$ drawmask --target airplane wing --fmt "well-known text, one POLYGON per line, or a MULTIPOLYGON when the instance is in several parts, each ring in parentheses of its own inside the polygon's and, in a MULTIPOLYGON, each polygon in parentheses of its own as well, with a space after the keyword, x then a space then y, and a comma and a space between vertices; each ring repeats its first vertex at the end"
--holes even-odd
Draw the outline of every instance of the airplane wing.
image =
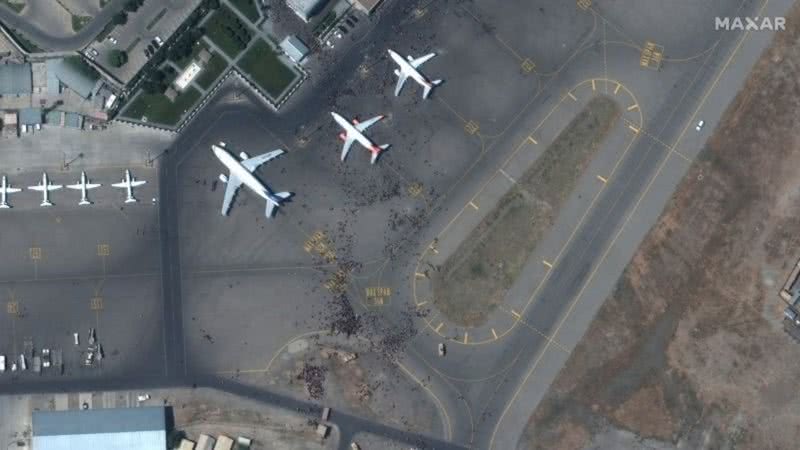
POLYGON ((223 215, 227 215, 230 209, 233 198, 241 184, 241 180, 232 174, 230 174, 227 181, 221 213, 223 215))
POLYGON ((144 180, 139 180, 131 182, 131 186, 134 187, 140 186, 146 184, 146 181, 144 180))
POLYGON ((7 188, 5 189, 6 193, 17 193, 22 191, 22 189, 18 188, 7 188))
POLYGON ((51 184, 47 186, 47 190, 51 191, 56 190, 58 190, 62 188, 64 186, 60 185, 57 185, 51 184))
MULTIPOLYGON (((69 189, 77 190, 81 190, 83 187, 83 185, 81 184, 73 184, 71 185, 70 185, 65 186, 69 189)), ((87 185, 87 189, 88 189, 90 185, 87 185)))
POLYGON ((409 59, 409 63, 412 67, 417 68, 432 58, 437 54, 435 53, 430 53, 426 55, 415 59, 409 59))
POLYGON ((112 187, 119 188, 127 188, 128 186, 128 185, 124 180, 121 182, 112 184, 112 187))
POLYGON ((355 125, 355 127, 358 131, 362 132, 383 118, 383 117, 384 116, 380 115, 359 123, 355 125))
POLYGON ((344 161, 348 154, 351 148, 351 147, 355 140, 353 137, 347 136, 343 145, 342 150, 341 156, 341 160, 344 161))
POLYGON ((408 74, 402 71, 398 71, 398 79, 395 91, 395 96, 399 96, 400 93, 404 85, 404 84, 408 77, 408 74))
POLYGON ((103 186, 100 184, 87 184, 86 187, 88 189, 92 189, 103 186))
POLYGON ((269 152, 245 160, 241 162, 241 163, 246 169, 252 173, 261 165, 285 153, 285 151, 281 149, 269 152))
POLYGON ((32 190, 41 192, 42 191, 46 189, 41 185, 37 185, 35 186, 30 186, 29 189, 32 190))

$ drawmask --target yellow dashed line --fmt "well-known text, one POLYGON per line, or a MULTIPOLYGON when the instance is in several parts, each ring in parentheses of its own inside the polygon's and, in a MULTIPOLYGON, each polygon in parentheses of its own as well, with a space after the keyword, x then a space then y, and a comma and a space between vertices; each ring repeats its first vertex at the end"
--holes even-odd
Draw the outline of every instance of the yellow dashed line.
POLYGON ((428 303, 427 301, 424 301, 417 304, 417 306, 418 308, 423 306, 424 305, 428 303))
POLYGON ((467 344, 468 342, 468 334, 466 331, 464 334, 464 344, 467 344))
POLYGON ((592 79, 591 82, 592 86, 592 90, 595 91, 596 89, 596 84, 594 79, 592 79))
POLYGON ((513 316, 518 319, 521 318, 521 315, 514 310, 512 308, 510 311, 513 316))
POLYGON ((553 267, 551 263, 546 260, 542 260, 543 264, 549 268, 552 268, 553 267))
POLYGON ((424 278, 427 276, 423 273, 417 272, 415 274, 416 277, 420 278, 424 278))
POLYGON ((438 326, 433 330, 438 333, 441 328, 443 327, 444 323, 442 322, 440 322, 438 326))
POLYGON ((618 83, 614 91, 615 96, 616 95, 621 87, 621 84, 618 83))
POLYGON ((597 175, 597 179, 604 183, 607 183, 608 180, 606 178, 599 175, 597 175))
POLYGON ((631 125, 627 125, 629 126, 627 127, 635 133, 638 134, 640 130, 637 128, 631 125))
POLYGON ((479 209, 477 205, 472 201, 471 200, 468 204, 476 210, 478 210, 479 209))
POLYGON ((513 178, 509 175, 501 168, 500 170, 499 168, 499 172, 501 172, 507 179, 513 183, 516 183, 515 179, 513 178))
POLYGON ((538 143, 532 136, 528 136, 527 140, 533 143, 534 144, 538 144, 538 143))
POLYGON ((495 340, 498 339, 498 336, 494 328, 491 328, 491 331, 493 336, 495 340))
POLYGON ((638 104, 633 104, 627 108, 628 111, 632 111, 638 108, 639 107, 638 104))
POLYGON ((569 96, 573 101, 577 101, 577 99, 571 92, 567 92, 567 96, 569 96))

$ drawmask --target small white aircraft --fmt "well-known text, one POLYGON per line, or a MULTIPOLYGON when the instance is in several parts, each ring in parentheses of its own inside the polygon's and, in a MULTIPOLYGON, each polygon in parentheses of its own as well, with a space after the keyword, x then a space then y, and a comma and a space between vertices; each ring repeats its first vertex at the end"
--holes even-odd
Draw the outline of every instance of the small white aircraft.
POLYGON ((51 184, 48 179, 47 173, 43 172, 42 176, 42 180, 40 184, 36 186, 30 186, 28 189, 42 192, 43 200, 40 206, 44 207, 48 207, 53 205, 49 199, 49 192, 52 191, 61 189, 64 186, 60 185, 51 184))
POLYGON ((219 178, 226 186, 221 214, 227 216, 234 197, 240 186, 244 184, 254 192, 266 200, 265 217, 272 217, 275 210, 283 201, 294 195, 289 192, 273 192, 252 173, 263 164, 285 153, 282 149, 272 151, 251 158, 246 152, 239 152, 240 161, 224 148, 225 144, 221 142, 219 145, 212 145, 212 151, 215 155, 229 170, 229 175, 220 174, 219 178))
POLYGON ((84 171, 82 171, 79 183, 65 186, 68 188, 81 191, 81 199, 78 205, 90 205, 92 202, 88 200, 88 195, 87 191, 101 186, 101 184, 93 184, 89 182, 89 180, 84 171))
POLYGON ((353 119, 352 124, 336 112, 330 112, 334 119, 344 130, 338 137, 344 142, 341 155, 341 161, 345 160, 351 148, 352 144, 356 141, 372 153, 371 164, 375 163, 379 155, 382 151, 387 149, 391 145, 387 144, 377 146, 363 134, 365 130, 385 117, 382 115, 376 116, 363 122, 353 119))
POLYGON ((443 83, 442 79, 430 81, 423 75, 419 72, 418 67, 434 57, 437 53, 430 53, 424 56, 415 59, 409 55, 406 60, 393 50, 388 49, 389 56, 399 65, 399 68, 394 70, 394 74, 398 76, 398 80, 395 91, 395 96, 399 96, 406 80, 410 77, 424 88, 423 93, 423 100, 428 97, 433 87, 443 83))
POLYGON ((127 195, 125 203, 134 203, 138 201, 133 195, 133 188, 139 186, 143 185, 147 182, 143 180, 136 180, 131 174, 130 170, 125 169, 125 178, 119 183, 112 184, 113 187, 118 188, 127 189, 127 195))
POLYGON ((7 202, 7 198, 8 194, 18 193, 23 190, 19 188, 13 188, 9 183, 8 185, 6 176, 2 176, 2 181, 0 184, 0 208, 7 209, 11 207, 7 202))

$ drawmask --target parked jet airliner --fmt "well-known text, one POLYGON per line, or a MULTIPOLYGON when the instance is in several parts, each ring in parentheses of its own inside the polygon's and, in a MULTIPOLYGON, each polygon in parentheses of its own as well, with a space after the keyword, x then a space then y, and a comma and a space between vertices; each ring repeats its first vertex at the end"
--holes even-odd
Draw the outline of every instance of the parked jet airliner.
POLYGON ((50 183, 46 172, 43 172, 42 176, 42 180, 40 184, 36 186, 30 186, 28 189, 42 192, 43 200, 40 206, 44 207, 48 207, 53 205, 49 198, 49 192, 52 191, 61 189, 63 186, 50 183))
POLYGON ((345 131, 339 134, 339 138, 344 142, 341 154, 341 160, 344 161, 350 151, 352 144, 356 141, 372 153, 371 164, 375 163, 380 153, 390 147, 389 144, 377 146, 368 138, 362 133, 368 128, 385 117, 381 115, 374 117, 363 122, 353 119, 352 124, 342 116, 335 112, 330 112, 334 119, 345 131))
POLYGON ((86 173, 82 171, 79 183, 65 186, 68 188, 81 191, 81 199, 78 205, 90 205, 92 202, 88 200, 88 190, 96 188, 101 186, 101 184, 96 184, 90 183, 86 173))
POLYGON ((134 197, 133 192, 133 188, 139 186, 146 184, 146 181, 142 180, 136 180, 132 175, 130 170, 125 169, 125 178, 119 183, 112 184, 113 187, 118 188, 126 189, 127 193, 125 203, 136 203, 138 200, 134 197))
POLYGON ((19 188, 13 188, 9 183, 8 185, 6 176, 2 176, 2 181, 0 185, 0 208, 7 209, 11 207, 7 202, 7 198, 8 194, 18 193, 23 190, 19 188))
POLYGON ((395 96, 398 96, 402 89, 407 78, 410 77, 423 87, 423 100, 428 97, 433 87, 442 83, 442 79, 430 81, 423 75, 419 72, 418 67, 434 57, 437 53, 431 53, 415 59, 409 55, 406 60, 393 50, 388 49, 389 56, 398 64, 399 68, 394 70, 394 74, 398 76, 398 80, 395 91, 395 96))

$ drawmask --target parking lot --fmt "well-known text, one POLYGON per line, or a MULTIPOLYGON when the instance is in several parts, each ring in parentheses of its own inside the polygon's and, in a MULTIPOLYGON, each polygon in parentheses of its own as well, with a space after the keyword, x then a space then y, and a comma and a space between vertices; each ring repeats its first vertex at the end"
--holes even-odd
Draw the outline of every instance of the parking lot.
MULTIPOLYGON (((0 375, 0 385, 19 381, 30 382, 42 380, 141 375, 158 375, 164 371, 163 343, 158 215, 151 198, 157 197, 158 183, 153 170, 135 169, 134 176, 149 182, 134 192, 140 203, 124 204, 125 193, 108 185, 119 181, 122 169, 90 170, 91 181, 105 185, 89 192, 92 206, 77 206, 81 192, 63 189, 51 193, 52 208, 40 208, 41 193, 26 191, 8 197, 13 209, 2 210, 4 228, 0 242, 0 250, 5 256, 2 260, 2 287, 3 307, 0 313, 0 353, 7 357, 7 371, 0 375), (57 368, 45 369, 40 376, 33 372, 31 349, 39 357, 46 348, 63 354, 63 376, 57 368), (104 357, 88 367, 83 364, 88 353, 90 328, 94 328, 104 357), (11 372, 12 359, 18 362, 20 353, 27 353, 28 371, 11 372), (76 346, 72 335, 79 332, 80 343, 76 346)), ((79 173, 51 171, 49 175, 53 184, 75 183, 79 173)), ((38 183, 41 173, 20 173, 13 176, 19 186, 38 183)))

